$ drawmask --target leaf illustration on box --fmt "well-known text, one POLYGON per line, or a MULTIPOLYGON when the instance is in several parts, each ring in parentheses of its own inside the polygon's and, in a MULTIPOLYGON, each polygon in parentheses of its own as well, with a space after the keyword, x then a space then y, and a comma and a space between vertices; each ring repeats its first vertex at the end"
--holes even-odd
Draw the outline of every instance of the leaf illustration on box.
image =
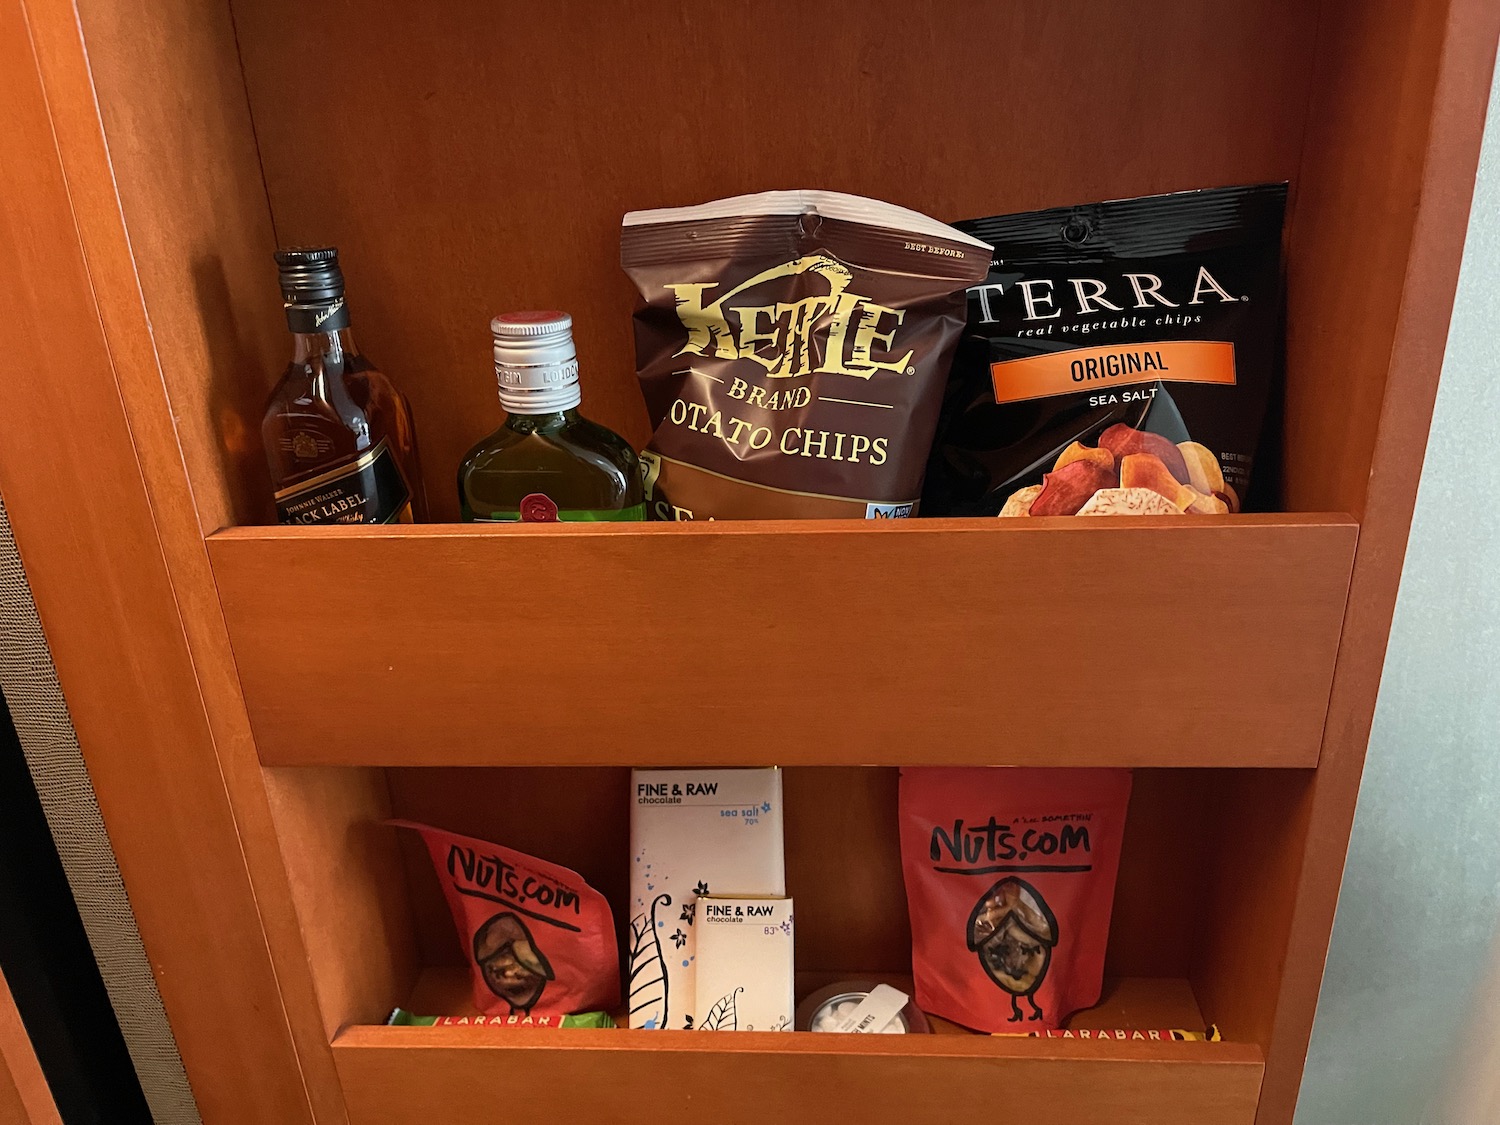
POLYGON ((648 912, 636 915, 630 922, 631 939, 629 991, 630 1022, 633 1027, 662 1028, 669 1026, 669 992, 667 971, 658 933, 657 908, 671 905, 671 895, 661 894, 654 899, 648 912), (637 1020, 638 1013, 646 1013, 643 1020, 637 1020))
POLYGON ((699 1026, 699 1030, 737 1030, 736 996, 744 990, 742 986, 736 988, 716 1002, 708 1012, 699 1026))

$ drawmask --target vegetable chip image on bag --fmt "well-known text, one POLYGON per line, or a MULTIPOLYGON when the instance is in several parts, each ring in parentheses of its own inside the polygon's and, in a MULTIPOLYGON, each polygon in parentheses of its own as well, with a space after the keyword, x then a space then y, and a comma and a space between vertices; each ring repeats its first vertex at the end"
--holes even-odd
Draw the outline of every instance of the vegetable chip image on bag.
POLYGON ((612 914, 606 900, 573 871, 501 846, 416 823, 396 820, 386 823, 419 831, 427 847, 466 951, 476 1008, 488 1015, 563 1015, 614 1008, 620 999, 619 967, 612 914))
POLYGON ((651 519, 890 518, 916 515, 924 470, 955 344, 964 322, 964 289, 984 278, 991 258, 988 244, 910 209, 842 193, 812 190, 767 192, 691 207, 631 212, 622 221, 621 261, 640 293, 635 319, 637 370, 654 433, 641 456, 651 519))
POLYGON ((913 968, 919 1008, 976 1030, 998 1032, 1057 1029, 1073 1013, 1098 1003, 1131 776, 1128 770, 1031 768, 903 768, 900 781, 900 844, 913 940, 913 968))
POLYGON ((923 515, 1220 515, 1239 511, 1247 493, 1269 395, 1280 364, 1282 313, 1280 247, 1287 188, 1284 183, 1160 195, 961 222, 955 225, 995 246, 987 278, 969 289, 968 325, 955 357, 923 493, 923 515))

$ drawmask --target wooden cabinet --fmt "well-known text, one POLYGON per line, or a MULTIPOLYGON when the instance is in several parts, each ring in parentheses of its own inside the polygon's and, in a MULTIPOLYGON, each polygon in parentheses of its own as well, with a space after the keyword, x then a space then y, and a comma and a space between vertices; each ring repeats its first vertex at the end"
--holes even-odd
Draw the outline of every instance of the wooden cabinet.
POLYGON ((174 1031, 208 1125, 364 1125, 535 1108, 621 1120, 794 1119, 846 1109, 871 1122, 949 1117, 1010 1098, 1067 1121, 1289 1125, 1307 1043, 1442 353, 1500 20, 1489 0, 1332 0, 769 3, 734 12, 678 0, 495 7, 476 0, 298 5, 286 0, 1 0, 0 349, 0 483, 174 1031), (271 529, 257 418, 286 351, 270 253, 277 244, 336 242, 343 250, 355 331, 413 399, 435 517, 456 516, 451 480, 461 451, 498 421, 484 327, 495 310, 555 305, 574 313, 590 413, 639 442, 646 426, 632 372, 628 285, 617 264, 620 213, 790 185, 852 190, 952 218, 1157 191, 1289 179, 1287 380, 1277 464, 1284 514, 1182 521, 1070 520, 523 528, 271 529), (393 813, 492 838, 575 867, 617 902, 623 897, 628 765, 691 763, 786 765, 789 883, 799 903, 799 966, 814 979, 911 971, 894 827, 896 765, 942 763, 1120 765, 1138 769, 1111 939, 1108 996, 1089 1026, 1219 1024, 1225 1043, 1022 1042, 954 1034, 880 1042, 671 1033, 381 1028, 390 1007, 464 1004, 455 946, 424 859, 378 822, 393 813), (514 610, 521 589, 548 614, 514 610))
POLYGON ((4 976, 0 974, 0 1125, 61 1125, 61 1118, 45 1077, 4 976))

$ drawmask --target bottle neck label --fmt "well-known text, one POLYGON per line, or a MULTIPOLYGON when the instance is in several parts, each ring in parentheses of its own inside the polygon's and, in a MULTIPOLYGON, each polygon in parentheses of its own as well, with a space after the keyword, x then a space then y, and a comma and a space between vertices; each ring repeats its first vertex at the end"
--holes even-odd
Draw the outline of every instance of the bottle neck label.
POLYGON ((578 379, 579 368, 576 358, 561 364, 541 365, 514 365, 497 363, 495 368, 501 406, 512 414, 541 415, 576 408, 581 401, 578 379))
POLYGON ((294 525, 413 522, 409 490, 385 439, 377 446, 353 459, 331 468, 315 477, 276 491, 275 498, 279 523, 294 525))
POLYGON ((295 333, 332 333, 349 327, 349 314, 344 298, 340 297, 334 301, 311 305, 288 303, 284 305, 288 326, 295 333))

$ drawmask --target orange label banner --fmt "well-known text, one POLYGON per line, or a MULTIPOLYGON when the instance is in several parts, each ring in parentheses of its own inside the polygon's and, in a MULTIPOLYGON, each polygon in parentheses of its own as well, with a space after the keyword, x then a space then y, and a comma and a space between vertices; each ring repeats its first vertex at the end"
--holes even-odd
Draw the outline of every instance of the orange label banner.
POLYGON ((1161 381, 1232 385, 1237 382, 1233 343, 1212 341, 1163 341, 1082 348, 999 362, 990 365, 996 402, 1001 404, 1127 385, 1161 381))

